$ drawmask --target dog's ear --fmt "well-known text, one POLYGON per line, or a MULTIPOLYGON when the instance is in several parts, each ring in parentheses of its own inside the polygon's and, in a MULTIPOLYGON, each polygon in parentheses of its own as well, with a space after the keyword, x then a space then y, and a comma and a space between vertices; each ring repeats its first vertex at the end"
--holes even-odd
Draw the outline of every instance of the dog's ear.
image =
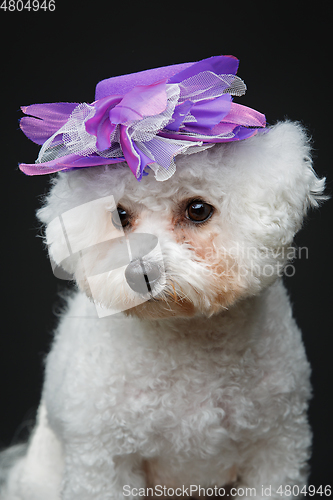
POLYGON ((277 124, 247 141, 243 141, 240 150, 240 163, 247 185, 243 187, 243 200, 238 200, 251 218, 251 224, 255 226, 255 231, 259 239, 265 244, 272 246, 290 244, 296 232, 301 228, 303 220, 309 208, 318 207, 320 202, 328 198, 323 195, 325 184, 325 178, 319 179, 312 167, 311 150, 310 141, 303 127, 298 123, 286 121, 277 124))

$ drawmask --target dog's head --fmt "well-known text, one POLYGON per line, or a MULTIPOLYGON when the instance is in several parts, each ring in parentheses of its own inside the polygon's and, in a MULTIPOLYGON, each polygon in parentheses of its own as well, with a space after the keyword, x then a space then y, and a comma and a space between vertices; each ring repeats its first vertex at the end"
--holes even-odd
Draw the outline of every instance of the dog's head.
POLYGON ((79 169, 59 174, 37 217, 46 225, 46 242, 52 261, 74 276, 80 289, 97 304, 109 310, 122 311, 142 317, 192 316, 199 313, 209 315, 219 312, 245 297, 256 294, 269 285, 282 273, 290 255, 290 247, 308 209, 317 206, 324 189, 324 179, 319 180, 312 169, 309 142, 301 126, 285 121, 247 140, 217 145, 202 152, 177 157, 175 175, 163 182, 157 182, 151 170, 139 183, 124 164, 79 169))

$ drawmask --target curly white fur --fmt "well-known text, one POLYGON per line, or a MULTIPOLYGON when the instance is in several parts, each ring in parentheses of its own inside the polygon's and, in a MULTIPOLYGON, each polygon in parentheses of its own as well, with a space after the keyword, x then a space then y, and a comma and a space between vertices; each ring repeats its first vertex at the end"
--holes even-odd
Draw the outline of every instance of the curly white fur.
POLYGON ((229 484, 239 487, 256 488, 256 494, 238 498, 282 499, 276 490, 280 485, 305 486, 311 438, 306 413, 311 390, 309 383, 310 368, 280 275, 288 261, 288 251, 309 207, 317 207, 324 188, 324 179, 319 180, 312 169, 308 139, 299 124, 284 122, 276 125, 267 132, 241 142, 220 145, 196 154, 177 158, 176 174, 164 183, 157 182, 151 171, 139 184, 125 165, 81 169, 58 175, 38 217, 46 226, 46 241, 52 259, 59 264, 68 256, 68 247, 56 218, 67 213, 66 225, 76 248, 92 248, 81 260, 76 253, 63 264, 76 278, 80 290, 69 299, 46 364, 45 381, 37 425, 26 453, 10 470, 1 498, 5 500, 93 500, 123 499, 123 487, 142 488, 164 485, 173 488, 199 485, 204 488, 229 484), (137 293, 127 285, 120 259, 118 269, 107 243, 114 235, 110 214, 110 196, 131 214, 131 224, 126 234, 150 233, 158 238, 160 254, 155 249, 145 257, 146 262, 163 261, 163 282, 156 294, 137 305, 137 293), (215 208, 212 217, 203 224, 190 223, 184 216, 186 201, 200 198, 215 208), (125 313, 98 318, 93 300, 105 308, 124 309, 125 313), (94 294, 86 277, 96 274, 94 294), (271 487, 271 496, 265 497, 263 487, 271 487), (115 272, 107 273, 111 263, 115 272))

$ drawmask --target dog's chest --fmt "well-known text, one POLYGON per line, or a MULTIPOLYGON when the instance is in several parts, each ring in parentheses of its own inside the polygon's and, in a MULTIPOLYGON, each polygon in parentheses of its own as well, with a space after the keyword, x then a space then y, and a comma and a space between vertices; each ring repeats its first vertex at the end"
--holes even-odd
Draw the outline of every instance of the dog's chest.
POLYGON ((213 347, 197 340, 182 339, 177 342, 171 343, 164 341, 152 344, 139 342, 127 349, 123 349, 117 360, 119 385, 115 399, 114 411, 118 422, 125 422, 127 428, 139 447, 141 443, 147 453, 149 447, 172 448, 173 452, 178 452, 185 447, 196 453, 203 443, 218 451, 222 442, 229 440, 230 415, 234 392, 238 390, 236 380, 240 375, 236 357, 230 355, 229 351, 217 346, 213 347))

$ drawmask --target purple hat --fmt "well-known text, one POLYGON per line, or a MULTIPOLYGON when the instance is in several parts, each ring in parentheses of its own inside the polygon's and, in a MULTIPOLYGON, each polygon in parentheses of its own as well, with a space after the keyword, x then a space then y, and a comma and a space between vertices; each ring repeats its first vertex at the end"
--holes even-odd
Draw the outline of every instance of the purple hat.
POLYGON ((244 82, 237 76, 238 60, 232 56, 215 56, 198 62, 173 65, 107 79, 97 83, 95 100, 92 104, 82 103, 51 103, 30 105, 20 109, 29 116, 21 118, 20 127, 27 137, 42 147, 35 164, 19 164, 20 169, 28 175, 37 175, 69 170, 74 168, 89 167, 126 161, 133 174, 140 180, 147 166, 154 170, 157 180, 165 180, 175 172, 174 157, 178 154, 190 154, 219 143, 246 139, 256 134, 259 128, 265 127, 265 116, 255 110, 232 102, 232 96, 244 95, 246 88, 244 82))

